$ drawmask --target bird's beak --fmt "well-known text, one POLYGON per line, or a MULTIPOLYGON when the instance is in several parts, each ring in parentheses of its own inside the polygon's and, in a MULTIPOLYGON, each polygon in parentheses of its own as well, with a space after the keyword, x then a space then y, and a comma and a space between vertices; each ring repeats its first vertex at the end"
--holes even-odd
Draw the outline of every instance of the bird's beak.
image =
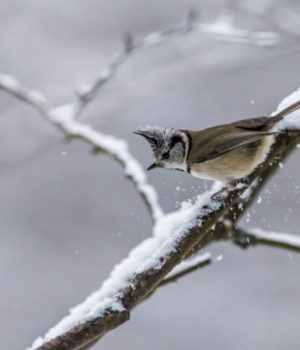
POLYGON ((157 167, 158 167, 158 165, 154 163, 150 165, 147 169, 147 171, 149 171, 157 167))

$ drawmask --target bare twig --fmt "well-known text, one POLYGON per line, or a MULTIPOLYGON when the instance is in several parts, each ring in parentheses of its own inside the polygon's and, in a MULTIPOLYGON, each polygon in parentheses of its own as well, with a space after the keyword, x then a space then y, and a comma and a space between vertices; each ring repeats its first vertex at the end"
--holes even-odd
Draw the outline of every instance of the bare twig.
POLYGON ((297 6, 292 6, 295 7, 291 9, 291 6, 286 6, 283 2, 280 5, 275 2, 266 4, 265 8, 260 10, 253 13, 253 9, 251 10, 241 2, 237 0, 229 2, 233 13, 236 16, 251 16, 251 18, 254 14, 256 19, 260 19, 262 23, 265 23, 270 29, 274 33, 276 33, 285 38, 289 37, 298 41, 300 36, 299 31, 299 12, 297 6))
POLYGON ((299 9, 290 9, 281 7, 281 8, 276 6, 273 10, 273 12, 271 16, 270 15, 270 20, 273 25, 273 27, 277 32, 281 32, 287 36, 294 38, 298 41, 300 37, 299 28, 300 28, 299 23, 300 16, 299 15, 299 9))
POLYGON ((207 35, 211 36, 216 40, 233 42, 237 43, 268 47, 272 47, 277 45, 279 41, 279 37, 276 33, 269 31, 250 31, 238 28, 234 25, 232 16, 226 16, 222 15, 213 22, 203 23, 198 20, 198 13, 194 7, 188 13, 187 19, 178 25, 164 30, 152 33, 139 40, 135 40, 133 36, 128 32, 124 37, 124 49, 114 56, 112 60, 94 81, 77 89, 77 93, 79 100, 75 103, 78 117, 85 105, 95 97, 103 86, 113 78, 119 69, 131 56, 137 52, 155 45, 161 44, 167 40, 185 35, 194 30, 207 35))

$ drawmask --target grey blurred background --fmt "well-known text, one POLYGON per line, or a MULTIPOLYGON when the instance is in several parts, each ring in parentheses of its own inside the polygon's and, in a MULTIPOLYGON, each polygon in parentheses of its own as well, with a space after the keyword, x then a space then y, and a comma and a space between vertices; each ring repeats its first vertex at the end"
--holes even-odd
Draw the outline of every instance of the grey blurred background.
MULTIPOLYGON (((300 86, 300 5, 295 1, 257 0, 253 1, 181 0, 97 0, 74 1, 68 0, 36 1, 0 0, 0 71, 14 75, 25 84, 43 92, 56 104, 71 101, 76 86, 91 81, 122 47, 122 35, 129 31, 136 37, 175 25, 183 20, 191 5, 199 10, 201 21, 214 21, 220 13, 234 13, 237 26, 251 30, 275 30, 281 37, 280 45, 272 49, 219 41, 207 35, 196 32, 137 53, 104 88, 99 96, 86 110, 82 118, 104 132, 127 139, 135 156, 146 166, 151 160, 150 150, 143 140, 131 133, 136 127, 147 124, 197 129, 247 116, 267 114, 274 110, 280 100, 300 86)), ((65 315, 69 308, 77 304, 98 287, 114 265, 127 255, 128 251, 151 233, 151 223, 139 197, 123 176, 117 164, 103 156, 93 157, 86 145, 78 141, 69 144, 63 141, 62 135, 28 106, 0 92, 0 226, 1 232, 0 255, 0 328, 1 349, 14 350, 23 349, 65 315)), ((132 313, 131 320, 102 339, 95 349, 204 349, 257 350, 275 349, 299 350, 300 298, 300 256, 283 250, 258 247, 245 251, 223 242, 208 248, 215 258, 212 265, 160 290, 132 313)), ((257 226, 278 231, 286 231, 299 235, 299 150, 291 156, 263 192, 262 203, 254 205, 243 220, 243 227, 257 226)), ((206 183, 178 172, 158 171, 149 172, 149 180, 157 187, 165 211, 173 210, 179 201, 193 197, 206 188, 206 183)))

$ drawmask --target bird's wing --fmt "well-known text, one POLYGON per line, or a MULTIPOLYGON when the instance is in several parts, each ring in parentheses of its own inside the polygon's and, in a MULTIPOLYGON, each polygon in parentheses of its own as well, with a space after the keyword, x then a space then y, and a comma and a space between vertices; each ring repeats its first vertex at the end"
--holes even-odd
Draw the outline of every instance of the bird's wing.
POLYGON ((188 158, 188 161, 192 163, 199 163, 214 159, 228 153, 241 147, 248 144, 258 141, 264 138, 279 133, 271 132, 251 132, 237 131, 235 132, 229 132, 226 134, 216 135, 211 137, 211 138, 201 145, 201 143, 197 144, 193 144, 188 158))
POLYGON ((271 117, 261 116, 263 117, 258 117, 245 119, 234 122, 230 125, 246 130, 258 131, 262 130, 268 126, 272 120, 272 117, 271 117))

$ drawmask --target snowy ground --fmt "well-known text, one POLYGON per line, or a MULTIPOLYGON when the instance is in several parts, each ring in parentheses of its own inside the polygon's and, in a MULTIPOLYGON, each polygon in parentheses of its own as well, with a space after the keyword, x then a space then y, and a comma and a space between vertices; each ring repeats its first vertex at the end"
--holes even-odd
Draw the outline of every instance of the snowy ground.
MULTIPOLYGON (((16 350, 23 349, 66 314, 67 310, 97 288, 113 266, 135 245, 150 234, 150 220, 139 198, 122 175, 118 166, 106 157, 91 157, 88 148, 79 142, 69 144, 62 141, 61 135, 27 106, 0 93, 0 161, 1 173, 0 190, 1 234, 0 257, 0 336, 3 349, 16 350)), ((299 87, 299 39, 287 36, 277 48, 267 48, 219 41, 209 36, 192 34, 184 39, 174 39, 166 44, 141 52, 124 66, 117 77, 103 89, 102 93, 81 118, 103 131, 127 139, 136 156, 146 166, 151 160, 149 148, 131 131, 142 125, 149 124, 197 129, 246 116, 268 114, 275 109, 281 99, 299 87)), ((133 312, 132 320, 107 336, 94 348, 109 350, 121 347, 128 349, 198 349, 204 347, 214 350, 223 347, 229 349, 298 349, 299 341, 300 301, 299 256, 276 249, 254 248, 246 252, 227 244, 221 243, 210 249, 215 263, 175 284, 164 288, 133 312)), ((120 36, 129 30, 137 36, 174 25, 182 20, 190 6, 188 1, 137 1, 131 0, 110 2, 89 0, 84 3, 63 2, 1 1, 0 24, 2 35, 0 49, 1 71, 15 75, 23 82, 43 92, 57 104, 69 101, 76 86, 91 80, 122 44, 120 36)), ((299 152, 291 157, 273 180, 245 219, 245 226, 299 234, 299 152)), ((159 170, 148 175, 158 190, 165 210, 173 209, 177 201, 193 197, 205 188, 204 183, 180 173, 159 170)), ((228 9, 232 1, 198 1, 202 17, 208 21, 214 19, 220 9, 228 9)), ((246 15, 236 23, 248 29, 268 30, 267 23, 246 15)), ((297 6, 290 1, 285 3, 297 13, 297 6)))

